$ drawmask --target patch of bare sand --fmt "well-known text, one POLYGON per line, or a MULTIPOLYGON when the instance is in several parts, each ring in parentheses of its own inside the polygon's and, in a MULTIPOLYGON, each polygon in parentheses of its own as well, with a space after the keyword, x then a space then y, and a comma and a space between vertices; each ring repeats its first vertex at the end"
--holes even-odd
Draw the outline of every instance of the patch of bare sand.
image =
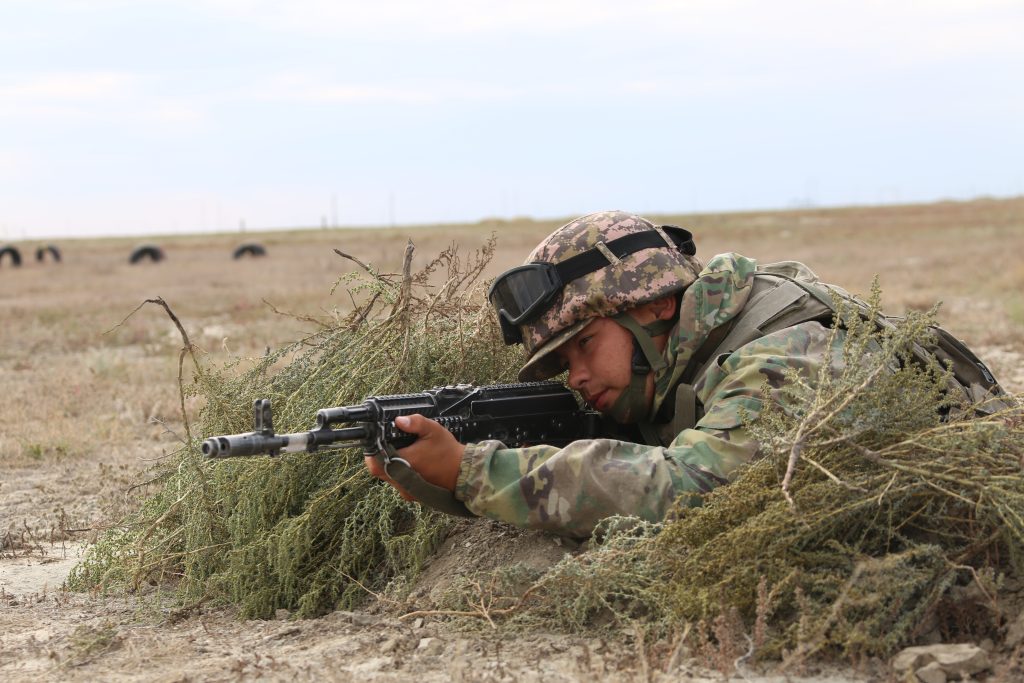
POLYGON ((57 591, 62 587, 70 571, 82 558, 85 546, 80 543, 61 543, 47 546, 42 544, 19 554, 0 555, 0 601, 9 603, 13 600, 24 599, 28 596, 57 591))

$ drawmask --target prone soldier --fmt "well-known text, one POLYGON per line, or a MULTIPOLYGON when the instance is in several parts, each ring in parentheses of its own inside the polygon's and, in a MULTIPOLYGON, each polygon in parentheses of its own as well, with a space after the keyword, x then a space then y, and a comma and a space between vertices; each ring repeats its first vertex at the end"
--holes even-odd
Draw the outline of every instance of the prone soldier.
MULTIPOLYGON (((581 217, 556 230, 535 248, 524 265, 501 274, 488 291, 507 344, 522 343, 527 357, 518 379, 525 381, 545 380, 567 371, 567 382, 591 407, 630 430, 631 437, 582 439, 560 447, 546 445, 512 448, 493 440, 463 445, 439 424, 418 414, 395 419, 397 427, 419 438, 397 453, 428 482, 449 491, 474 514, 572 537, 588 537, 601 519, 616 514, 660 521, 674 504, 699 505, 704 494, 735 479, 742 465, 758 456, 759 445, 746 426, 762 412, 766 399, 787 408, 787 396, 781 390, 791 369, 812 384, 826 362, 832 375, 842 372, 844 331, 832 329, 835 311, 827 292, 840 289, 821 283, 802 263, 786 262, 764 269, 751 259, 732 253, 715 256, 705 265, 698 259, 691 235, 681 228, 657 225, 635 214, 608 210, 581 217)), ((971 398, 998 391, 998 386, 979 360, 979 385, 971 398)), ((415 498, 386 476, 377 458, 366 457, 371 473, 394 484, 407 499, 415 498)))

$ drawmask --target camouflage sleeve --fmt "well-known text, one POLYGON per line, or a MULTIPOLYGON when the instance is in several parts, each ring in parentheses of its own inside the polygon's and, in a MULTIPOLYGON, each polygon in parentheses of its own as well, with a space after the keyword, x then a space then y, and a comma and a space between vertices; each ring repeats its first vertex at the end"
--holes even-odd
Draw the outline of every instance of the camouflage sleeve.
POLYGON ((578 440, 561 449, 549 446, 509 449, 499 442, 491 441, 466 446, 455 494, 474 513, 525 527, 542 529, 574 537, 588 537, 600 520, 613 515, 635 516, 652 521, 661 520, 679 495, 686 495, 685 504, 699 505, 701 494, 728 480, 738 465, 749 460, 757 449, 738 435, 716 430, 712 433, 697 429, 683 431, 670 447, 664 448, 607 439, 578 440))
POLYGON ((805 373, 816 371, 822 334, 812 334, 813 340, 794 328, 781 339, 764 338, 727 357, 710 370, 697 390, 706 412, 695 428, 681 431, 667 448, 606 439, 581 440, 562 448, 542 446, 509 450, 497 440, 468 445, 461 465, 455 494, 473 513, 518 525, 576 537, 588 537, 601 519, 614 515, 630 515, 653 521, 662 519, 678 498, 685 505, 700 505, 704 493, 735 478, 741 466, 756 457, 758 446, 744 426, 744 416, 755 419, 762 409, 762 387, 766 381, 775 390, 783 383, 785 369, 793 366, 805 373))

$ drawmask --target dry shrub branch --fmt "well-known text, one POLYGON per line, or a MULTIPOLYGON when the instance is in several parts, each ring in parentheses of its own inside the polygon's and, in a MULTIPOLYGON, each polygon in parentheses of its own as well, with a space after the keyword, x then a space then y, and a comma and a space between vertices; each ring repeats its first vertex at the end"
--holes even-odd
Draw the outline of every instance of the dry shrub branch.
POLYGON ((206 462, 198 451, 203 436, 252 430, 251 404, 257 398, 271 398, 275 413, 275 429, 283 433, 311 429, 318 408, 359 403, 365 396, 409 392, 453 382, 496 383, 515 375, 516 355, 504 346, 481 293, 480 276, 494 250, 493 239, 465 262, 451 246, 417 273, 411 270, 412 243, 408 245, 402 274, 382 274, 363 264, 337 282, 348 290, 354 304, 352 312, 321 323, 316 333, 256 360, 250 369, 241 371, 241 360, 218 369, 197 363, 190 391, 205 399, 198 436, 161 467, 158 491, 129 519, 99 541, 70 579, 76 589, 140 588, 149 584, 173 587, 181 603, 228 602, 239 604, 247 616, 266 617, 283 608, 310 616, 364 601, 367 589, 380 590, 399 577, 411 578, 450 526, 446 518, 402 501, 392 489, 372 479, 364 470, 362 454, 354 450, 206 462))

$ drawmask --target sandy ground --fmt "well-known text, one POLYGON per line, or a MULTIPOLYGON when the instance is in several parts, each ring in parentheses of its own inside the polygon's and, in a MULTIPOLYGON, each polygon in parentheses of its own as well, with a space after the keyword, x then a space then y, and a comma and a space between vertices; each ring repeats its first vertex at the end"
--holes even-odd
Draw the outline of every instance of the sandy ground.
MULTIPOLYGON (((847 668, 798 676, 764 675, 741 665, 730 678, 701 667, 688 651, 663 642, 654 656, 641 657, 642 646, 629 628, 603 637, 582 637, 553 633, 508 636, 487 627, 458 627, 433 617, 404 620, 381 615, 371 599, 362 612, 336 612, 319 619, 297 620, 282 609, 274 621, 241 620, 234 609, 201 607, 187 612, 156 594, 140 596, 108 596, 73 593, 62 588, 65 578, 87 549, 88 542, 63 539, 68 519, 87 528, 102 522, 120 489, 126 488, 128 477, 99 477, 97 471, 112 472, 108 465, 44 462, 40 466, 8 469, 0 487, 0 519, 22 521, 9 528, 5 551, 0 552, 0 681, 324 681, 585 681, 804 681, 808 683, 873 680, 879 679, 847 668)), ((461 521, 413 585, 412 598, 443 588, 454 575, 516 563, 545 568, 576 549, 567 542, 544 534, 521 531, 494 521, 461 521)), ((140 452, 159 450, 152 444, 139 444, 140 452)))
MULTIPOLYGON (((509 638, 483 628, 471 633, 428 618, 404 620, 362 612, 336 612, 320 619, 294 620, 282 610, 273 621, 241 621, 232 609, 214 609, 183 615, 150 596, 143 598, 103 597, 69 593, 59 587, 83 551, 83 543, 40 545, 25 553, 0 559, 0 680, 9 681, 323 681, 584 681, 789 681, 811 683, 878 680, 877 676, 844 669, 790 676, 759 673, 741 665, 730 678, 699 667, 685 650, 666 651, 662 662, 641 658, 635 634, 627 630, 602 639, 540 633, 509 638)), ((549 537, 511 532, 517 536, 501 559, 554 560, 565 551, 549 537)), ((447 542, 448 547, 465 548, 497 533, 484 523, 463 529, 447 542)), ((451 571, 442 550, 436 571, 451 571)))

